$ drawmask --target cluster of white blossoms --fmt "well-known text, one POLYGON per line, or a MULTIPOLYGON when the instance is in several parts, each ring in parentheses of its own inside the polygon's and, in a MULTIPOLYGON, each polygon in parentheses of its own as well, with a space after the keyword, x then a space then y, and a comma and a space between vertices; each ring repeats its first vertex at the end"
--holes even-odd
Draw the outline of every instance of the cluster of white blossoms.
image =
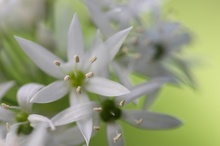
MULTIPOLYGON (((96 35, 88 43, 84 38, 87 33, 83 33, 84 27, 92 24, 81 25, 77 14, 75 13, 67 31, 63 28, 66 40, 65 48, 59 48, 63 42, 52 32, 55 20, 53 15, 55 6, 59 5, 58 1, 46 0, 36 1, 30 0, 28 4, 25 0, 13 1, 0 0, 0 7, 0 19, 4 27, 0 27, 1 40, 0 47, 0 75, 1 79, 0 88, 0 146, 73 146, 85 144, 89 145, 90 140, 101 128, 102 123, 106 124, 108 146, 124 146, 123 133, 118 121, 123 121, 137 128, 153 130, 171 129, 182 125, 181 120, 170 115, 149 111, 150 107, 165 84, 170 83, 178 86, 183 83, 194 86, 194 82, 187 63, 181 58, 181 51, 184 45, 188 44, 191 39, 189 33, 184 30, 180 23, 169 21, 162 18, 161 9, 162 2, 158 0, 86 0, 79 4, 89 11, 88 19, 94 23, 92 30, 97 29, 96 35), (21 33, 18 27, 7 35, 9 21, 13 19, 13 28, 16 22, 20 25, 32 24, 25 32, 32 31, 28 34, 21 33), (142 79, 141 83, 135 84, 132 79, 136 75, 142 79), (136 106, 144 95, 143 107, 139 110, 136 106), (32 11, 35 5, 39 7, 41 11, 32 11), (135 109, 125 108, 130 104, 134 104, 135 109), (39 24, 45 26, 39 31, 39 24), (24 19, 27 14, 29 19, 24 19)), ((59 14, 57 19, 66 20, 59 14)), ((59 11, 66 11, 66 7, 59 11)))

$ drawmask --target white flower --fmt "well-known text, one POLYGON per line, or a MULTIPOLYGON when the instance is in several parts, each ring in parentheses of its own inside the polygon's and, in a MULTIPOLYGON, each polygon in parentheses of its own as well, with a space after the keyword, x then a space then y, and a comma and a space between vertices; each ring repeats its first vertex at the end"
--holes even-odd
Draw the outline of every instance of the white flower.
POLYGON ((17 28, 22 28, 27 29, 27 27, 29 27, 33 26, 33 24, 43 17, 44 13, 44 5, 45 1, 43 0, 37 0, 39 1, 31 0, 0 0, 0 27, 6 28, 10 27, 17 28))
POLYGON ((44 86, 39 84, 33 83, 29 83, 31 84, 22 85, 24 86, 20 87, 17 93, 17 97, 18 105, 20 106, 10 106, 3 103, 1 108, 0 109, 1 116, 0 121, 4 123, 8 123, 8 129, 10 129, 9 125, 15 125, 16 133, 17 135, 21 135, 22 134, 27 135, 31 133, 33 129, 33 127, 35 127, 42 123, 46 124, 45 125, 45 128, 50 126, 53 131, 55 128, 51 121, 46 117, 40 115, 32 114, 32 105, 30 102, 30 100, 33 96, 35 94, 44 86))
POLYGON ((122 120, 138 128, 145 129, 151 129, 155 130, 160 129, 168 129, 177 127, 181 125, 181 121, 169 115, 162 114, 148 111, 144 110, 145 111, 139 110, 123 110, 120 108, 143 95, 147 94, 161 87, 161 82, 155 82, 151 83, 145 83, 139 86, 132 89, 130 94, 118 97, 113 100, 111 99, 103 100, 100 104, 92 102, 88 102, 81 104, 77 106, 71 107, 59 113, 51 119, 55 126, 65 125, 73 122, 82 121, 80 120, 87 121, 92 121, 93 117, 96 121, 96 123, 87 124, 87 128, 85 132, 86 134, 90 133, 92 125, 95 130, 99 130, 101 121, 107 123, 107 132, 109 144, 110 146, 115 145, 123 145, 122 134, 121 130, 116 121, 118 120, 122 120))
POLYGON ((12 81, 8 82, 2 83, 0 85, 0 101, 2 99, 5 94, 14 84, 14 82, 12 81))
POLYGON ((115 56, 124 40, 131 29, 131 28, 121 31, 117 33, 95 48, 92 49, 91 52, 87 53, 84 52, 84 47, 83 38, 80 25, 78 20, 77 15, 74 15, 69 31, 68 36, 68 43, 67 56, 68 60, 65 64, 64 61, 50 52, 44 48, 30 41, 17 37, 16 38, 21 47, 24 51, 35 63, 41 69, 48 74, 58 79, 59 80, 52 83, 41 90, 31 99, 31 102, 40 103, 45 103, 54 101, 59 99, 71 91, 71 97, 75 97, 80 96, 81 93, 87 91, 91 92, 105 96, 117 96, 129 93, 129 91, 123 86, 118 83, 109 80, 100 76, 103 76, 102 72, 107 69, 108 65, 115 56))

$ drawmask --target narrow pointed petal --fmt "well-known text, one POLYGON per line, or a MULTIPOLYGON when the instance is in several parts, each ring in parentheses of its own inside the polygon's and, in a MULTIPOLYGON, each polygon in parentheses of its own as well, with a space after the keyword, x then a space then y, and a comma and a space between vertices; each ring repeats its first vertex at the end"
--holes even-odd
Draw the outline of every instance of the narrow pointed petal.
POLYGON ((0 86, 0 100, 1 100, 7 91, 14 85, 14 81, 10 81, 10 82, 1 83, 0 86))
POLYGON ((87 94, 86 94, 83 92, 81 92, 81 94, 76 93, 75 89, 74 91, 73 89, 70 94, 70 105, 72 106, 76 106, 82 103, 84 103, 89 102, 89 98, 88 98, 87 94))
POLYGON ((138 128, 145 129, 157 130, 166 129, 176 128, 182 125, 182 122, 178 119, 169 115, 147 111, 133 110, 124 110, 121 119, 124 121, 138 128))
POLYGON ((126 104, 139 98, 144 95, 148 94, 154 91, 162 86, 167 82, 168 82, 170 78, 156 78, 158 79, 154 79, 148 82, 146 82, 136 86, 132 89, 131 88, 131 93, 125 96, 121 96, 116 98, 116 101, 119 102, 123 100, 125 100, 125 104, 126 104))
POLYGON ((44 116, 36 114, 32 114, 28 116, 28 121, 30 121, 32 127, 36 127, 40 125, 44 125, 44 127, 49 127, 52 129, 50 130, 55 130, 55 127, 51 120, 44 116))
POLYGON ((1 117, 0 115, 0 121, 3 122, 14 122, 15 120, 15 115, 16 117, 15 113, 0 106, 0 113, 1 117))
POLYGON ((46 86, 43 88, 38 92, 34 95, 30 102, 35 103, 47 103, 55 101, 61 98, 67 94, 69 90, 69 88, 66 82, 64 81, 56 81, 52 83, 47 86, 46 86))
POLYGON ((107 48, 110 52, 110 61, 113 60, 113 59, 116 55, 121 47, 121 46, 129 33, 133 27, 129 27, 129 28, 123 30, 115 34, 108 39, 107 40, 105 43, 105 44, 107 48))
POLYGON ((79 127, 80 130, 82 134, 85 139, 87 146, 89 145, 90 139, 92 134, 93 126, 93 121, 91 117, 89 118, 83 119, 79 121, 76 122, 78 127, 79 127))
POLYGON ((107 96, 118 96, 130 93, 130 92, 127 88, 116 82, 103 78, 95 77, 93 77, 88 80, 88 85, 86 87, 87 90, 91 92, 96 93, 100 95, 107 96))
POLYGON ((100 30, 97 30, 96 35, 94 42, 94 46, 93 44, 94 48, 95 48, 104 42, 102 41, 101 36, 100 30))
POLYGON ((50 52, 43 47, 37 44, 25 39, 18 37, 15 36, 15 37, 22 49, 32 60, 36 65, 46 73, 56 78, 62 78, 64 75, 62 71, 54 64, 54 60, 59 60, 62 64, 63 62, 61 59, 50 52))
POLYGON ((123 134, 122 133, 121 129, 117 123, 110 123, 108 124, 107 125, 107 129, 108 145, 111 146, 124 146, 123 137, 123 135, 120 135, 122 136, 118 138, 117 141, 114 141, 115 137, 119 134, 123 134))
POLYGON ((68 124, 74 122, 87 118, 91 116, 93 112, 93 108, 97 106, 97 103, 93 102, 88 102, 86 103, 77 105, 79 106, 70 107, 62 111, 53 117, 51 120, 55 125, 56 126, 68 124))
POLYGON ((77 14, 75 14, 71 23, 70 28, 68 34, 68 48, 67 53, 68 61, 74 61, 74 55, 79 55, 77 56, 82 57, 84 53, 84 45, 82 32, 80 22, 79 22, 77 14))
POLYGON ((30 83, 25 85, 24 85, 21 87, 19 89, 17 93, 17 98, 19 106, 25 111, 30 113, 32 108, 32 103, 30 103, 31 98, 41 89, 45 86, 40 84, 34 83, 30 83))
POLYGON ((46 146, 47 137, 49 134, 48 135, 47 130, 44 125, 38 125, 40 126, 36 127, 31 135, 27 140, 26 146, 46 146))
POLYGON ((58 132, 55 136, 57 137, 55 137, 55 141, 58 141, 55 143, 61 143, 65 146, 70 145, 77 146, 85 142, 85 140, 80 131, 78 127, 79 126, 74 126, 76 127, 70 127, 63 132, 62 132, 61 136, 58 132))
POLYGON ((149 94, 150 95, 147 95, 145 100, 143 104, 143 109, 149 109, 150 107, 158 97, 159 91, 160 93, 161 88, 159 88, 157 89, 149 94))

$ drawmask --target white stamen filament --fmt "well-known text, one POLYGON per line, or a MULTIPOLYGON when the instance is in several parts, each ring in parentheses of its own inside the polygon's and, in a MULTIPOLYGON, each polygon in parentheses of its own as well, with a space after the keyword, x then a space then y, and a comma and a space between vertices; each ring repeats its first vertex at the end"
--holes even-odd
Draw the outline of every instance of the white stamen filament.
POLYGON ((79 86, 76 88, 76 92, 79 94, 81 94, 81 86, 79 86))
POLYGON ((9 109, 10 107, 10 106, 4 103, 2 103, 1 106, 6 109, 9 109))
POLYGON ((97 59, 97 57, 95 56, 91 58, 90 59, 90 63, 92 63, 96 61, 97 59))
POLYGON ((54 63, 56 66, 60 66, 61 64, 58 60, 54 60, 54 63))
POLYGON ((113 139, 114 143, 115 141, 115 144, 122 135, 121 133, 120 133, 116 135, 113 139))
POLYGON ((96 111, 101 111, 103 109, 100 107, 94 107, 93 110, 96 111))
POLYGON ((80 60, 78 55, 74 55, 74 59, 75 63, 79 63, 80 61, 80 60))
POLYGON ((64 77, 64 81, 69 81, 70 77, 71 76, 67 75, 64 77))
POLYGON ((101 130, 100 129, 100 126, 94 126, 93 129, 97 131, 101 130))
POLYGON ((139 120, 135 120, 136 124, 139 125, 143 122, 143 119, 141 117, 139 120))
POLYGON ((91 78, 93 76, 93 72, 89 72, 84 76, 87 78, 91 78))
POLYGON ((121 100, 123 101, 120 101, 119 105, 122 107, 124 106, 125 102, 125 100, 121 100))
POLYGON ((6 128, 9 133, 10 130, 10 124, 8 123, 6 123, 6 128))

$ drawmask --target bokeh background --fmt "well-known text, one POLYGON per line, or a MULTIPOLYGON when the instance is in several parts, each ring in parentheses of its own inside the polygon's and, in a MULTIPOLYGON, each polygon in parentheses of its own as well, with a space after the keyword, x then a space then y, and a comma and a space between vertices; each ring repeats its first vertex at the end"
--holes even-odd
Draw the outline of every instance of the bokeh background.
MULTIPOLYGON (((188 51, 186 53, 189 58, 195 61, 195 64, 193 72, 197 82, 198 86, 196 90, 189 87, 183 86, 179 88, 168 86, 161 92, 160 97, 149 110, 161 112, 177 116, 184 121, 184 125, 178 129, 159 131, 147 131, 134 128, 126 124, 122 125, 126 142, 126 146, 220 146, 220 15, 220 0, 169 0, 165 6, 165 12, 164 16, 180 21, 191 30, 194 40, 191 46, 188 47, 188 51)), ((107 146, 106 137, 104 128, 103 127, 91 141, 91 146, 107 146)))

